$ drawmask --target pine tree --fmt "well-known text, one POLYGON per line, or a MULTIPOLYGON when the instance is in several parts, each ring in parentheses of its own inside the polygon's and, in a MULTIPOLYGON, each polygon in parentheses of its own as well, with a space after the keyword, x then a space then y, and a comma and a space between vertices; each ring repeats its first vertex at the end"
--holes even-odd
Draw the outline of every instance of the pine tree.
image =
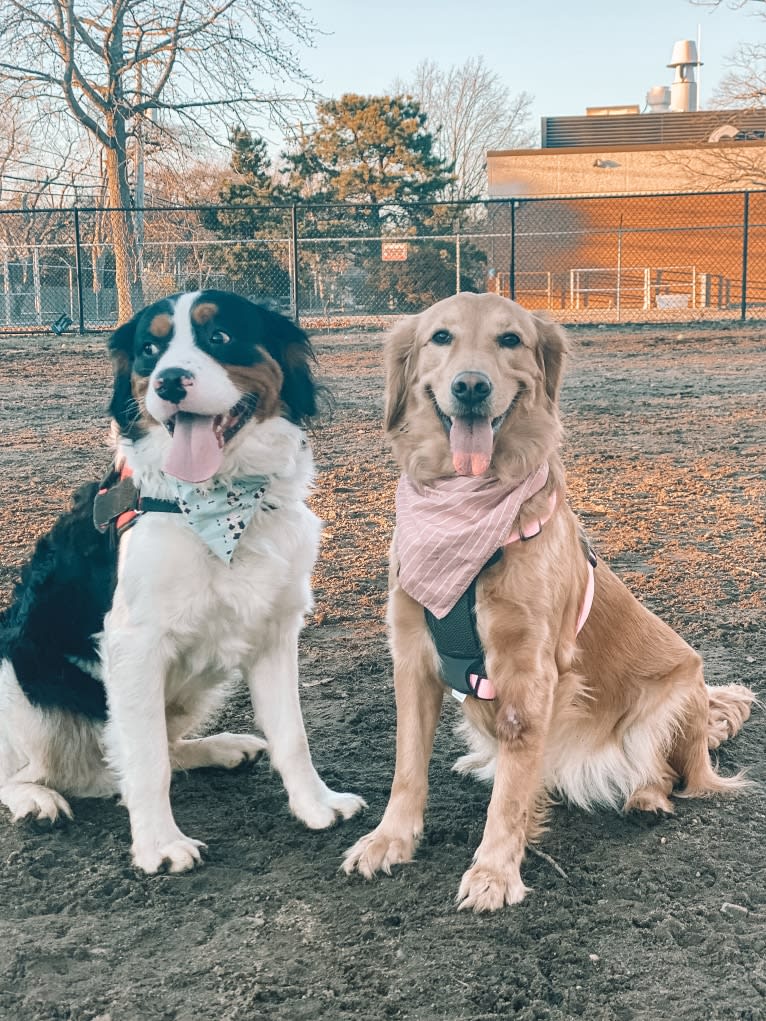
POLYGON ((312 131, 301 139, 297 150, 286 157, 291 172, 291 184, 298 194, 316 200, 367 203, 378 206, 434 201, 451 181, 451 168, 435 153, 435 140, 427 125, 427 116, 415 101, 405 96, 363 96, 348 93, 337 100, 328 100, 317 106, 317 123, 312 131))
POLYGON ((227 244, 221 244, 216 253, 218 264, 226 270, 226 285, 257 300, 266 300, 284 310, 290 297, 289 260, 289 211, 278 201, 283 197, 275 183, 265 141, 238 125, 230 132, 231 156, 231 176, 220 189, 219 196, 221 207, 209 210, 205 218, 205 226, 227 239, 227 244))
MULTIPOLYGON (((303 246, 301 291, 313 294, 312 300, 329 307, 363 306, 371 311, 413 311, 456 290, 455 245, 430 239, 427 235, 452 231, 456 210, 438 204, 453 179, 451 167, 436 153, 436 138, 429 128, 427 115, 410 96, 363 96, 351 94, 318 105, 316 125, 297 140, 292 152, 286 154, 290 190, 299 199, 335 205, 312 205, 299 209, 301 235, 311 234, 324 240, 312 257, 303 246), (382 263, 383 244, 389 238, 413 238, 407 247, 407 263, 382 263)), ((481 280, 481 252, 463 263, 481 280)), ((473 289, 474 277, 464 274, 460 284, 466 289, 473 289)))

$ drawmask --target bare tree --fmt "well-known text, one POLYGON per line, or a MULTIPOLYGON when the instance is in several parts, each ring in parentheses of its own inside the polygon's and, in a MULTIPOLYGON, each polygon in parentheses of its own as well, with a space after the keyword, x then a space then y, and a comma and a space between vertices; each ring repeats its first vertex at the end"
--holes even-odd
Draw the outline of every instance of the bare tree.
POLYGON ((255 113, 272 119, 286 116, 291 104, 306 98, 308 83, 291 46, 312 41, 313 27, 299 4, 290 0, 103 0, 4 0, 0 6, 0 37, 3 59, 0 63, 0 81, 27 105, 53 118, 62 117, 88 134, 102 150, 111 235, 115 259, 119 318, 127 318, 141 298, 140 272, 135 224, 128 211, 133 203, 130 157, 141 171, 143 143, 148 132, 171 131, 179 121, 193 124, 194 130, 226 144, 226 121, 243 122, 255 113), (305 95, 295 95, 296 83, 305 95))
POLYGON ((414 97, 428 116, 430 129, 436 133, 436 148, 438 153, 454 170, 455 180, 449 185, 447 197, 451 200, 471 199, 486 194, 486 154, 488 150, 516 147, 527 147, 534 144, 534 134, 529 122, 532 96, 525 92, 512 95, 497 73, 488 68, 482 57, 468 59, 461 66, 454 65, 445 71, 432 61, 422 61, 410 81, 397 81, 393 86, 395 93, 408 93, 414 97))
MULTIPOLYGON (((713 91, 712 106, 725 109, 740 108, 766 108, 766 43, 761 36, 758 42, 743 42, 727 61, 728 71, 713 91)), ((741 10, 752 19, 760 19, 766 23, 766 0, 690 0, 694 5, 713 9, 726 6, 731 9, 741 10)), ((743 23, 743 34, 753 38, 760 33, 752 31, 752 21, 743 23)))

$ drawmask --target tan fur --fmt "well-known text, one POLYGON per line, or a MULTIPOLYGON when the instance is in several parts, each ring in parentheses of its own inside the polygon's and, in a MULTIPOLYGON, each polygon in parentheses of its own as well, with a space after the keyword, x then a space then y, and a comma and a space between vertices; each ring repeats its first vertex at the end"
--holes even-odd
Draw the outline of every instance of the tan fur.
MULTIPOLYGON (((144 429, 148 429, 154 424, 154 420, 149 414, 146 409, 145 399, 149 384, 149 377, 133 373, 131 377, 131 390, 139 409, 139 416, 137 421, 144 429)), ((114 358, 115 364, 119 358, 114 358)))
POLYGON ((284 378, 278 363, 260 346, 258 350, 262 360, 250 365, 236 365, 223 363, 224 368, 235 386, 245 393, 257 395, 258 399, 255 420, 262 421, 278 413, 280 406, 280 394, 284 378))
POLYGON ((172 317, 166 313, 161 313, 154 316, 148 326, 148 332, 153 336, 159 339, 169 336, 173 328, 172 317))
POLYGON ((203 325, 217 316, 219 312, 218 306, 212 302, 202 302, 193 306, 190 313, 192 321, 199 325, 203 325))
MULTIPOLYGON (((492 380, 492 418, 508 413, 496 433, 490 473, 510 484, 547 460, 551 468, 546 488, 522 508, 522 526, 528 527, 556 489, 556 510, 538 538, 506 547, 501 561, 481 574, 477 587, 477 621, 497 699, 489 703, 466 698, 461 729, 473 749, 454 768, 494 781, 484 836, 457 894, 460 907, 483 911, 520 901, 527 892, 519 873, 525 846, 543 831, 548 792, 588 809, 604 804, 624 810, 672 812, 671 793, 692 796, 739 789, 743 776, 723 778, 712 767, 708 751, 736 733, 749 715, 753 694, 744 686, 706 687, 700 658, 673 630, 640 604, 601 560, 597 566, 594 605, 582 632, 576 636, 576 623, 588 577, 577 519, 566 503, 564 472, 558 456, 561 432, 557 403, 567 345, 562 328, 496 295, 459 294, 403 321, 387 339, 385 425, 400 468, 421 483, 454 474, 447 436, 433 402, 449 415, 450 385, 458 372, 482 372, 492 380), (497 338, 512 331, 522 340, 516 348, 499 346, 497 338), (436 331, 449 330, 451 341, 446 347, 430 340, 436 331)), ((438 676, 438 661, 420 606, 398 587, 392 558, 389 616, 397 708, 397 756, 391 799, 380 825, 347 852, 344 868, 368 876, 411 858, 423 826, 428 765, 443 687, 438 676)))

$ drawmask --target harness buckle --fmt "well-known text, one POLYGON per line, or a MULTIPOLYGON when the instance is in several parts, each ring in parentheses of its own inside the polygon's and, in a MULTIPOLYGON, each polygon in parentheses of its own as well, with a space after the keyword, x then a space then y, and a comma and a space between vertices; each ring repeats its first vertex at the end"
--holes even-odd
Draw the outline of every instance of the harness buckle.
POLYGON ((93 524, 100 533, 106 533, 119 517, 127 512, 136 512, 138 505, 138 492, 130 477, 119 477, 116 471, 112 471, 102 482, 93 502, 93 524))

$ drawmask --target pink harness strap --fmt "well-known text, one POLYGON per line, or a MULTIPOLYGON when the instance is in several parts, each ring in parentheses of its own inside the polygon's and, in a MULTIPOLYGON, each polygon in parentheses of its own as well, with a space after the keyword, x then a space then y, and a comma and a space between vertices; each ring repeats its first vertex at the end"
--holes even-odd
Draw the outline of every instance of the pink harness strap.
POLYGON ((587 621, 593 602, 595 590, 595 571, 592 563, 588 559, 587 563, 588 573, 586 588, 576 626, 576 634, 579 634, 587 621))

